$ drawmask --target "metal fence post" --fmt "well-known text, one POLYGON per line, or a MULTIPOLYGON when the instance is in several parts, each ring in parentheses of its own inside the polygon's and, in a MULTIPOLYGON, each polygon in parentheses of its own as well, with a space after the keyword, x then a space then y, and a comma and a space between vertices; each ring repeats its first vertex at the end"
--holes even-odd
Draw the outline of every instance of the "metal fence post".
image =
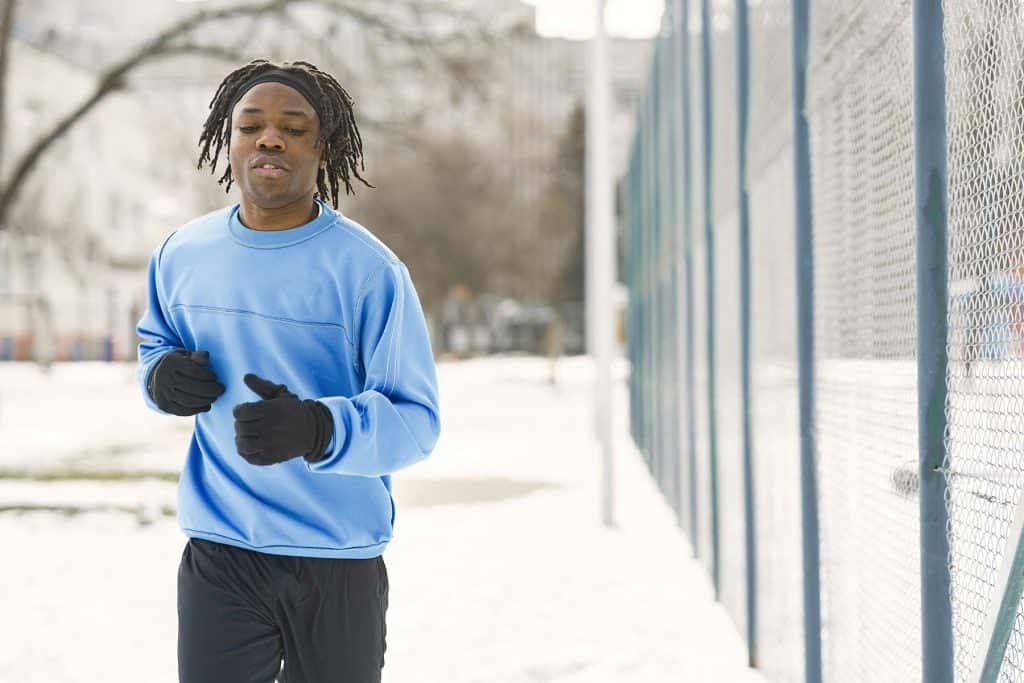
POLYGON ((659 477, 662 448, 662 436, 664 427, 661 418, 661 404, 659 395, 661 388, 661 350, 660 327, 661 323, 659 290, 660 282, 659 256, 660 248, 658 236, 659 206, 660 197, 659 176, 657 165, 658 155, 657 76, 657 61, 658 45, 655 41, 648 78, 649 108, 647 125, 649 133, 650 146, 648 154, 648 166, 650 174, 650 193, 648 234, 650 239, 650 259, 648 264, 651 296, 651 395, 650 406, 652 417, 652 444, 651 475, 660 490, 661 483, 659 477))
POLYGON ((692 123, 690 101, 691 83, 689 12, 689 0, 680 0, 680 29, 681 41, 680 50, 681 94, 682 160, 680 176, 683 208, 682 223, 683 228, 684 280, 686 314, 685 323, 685 357, 684 361, 686 401, 686 446, 688 454, 688 497, 690 539, 695 557, 699 556, 699 520, 697 500, 698 489, 696 450, 695 390, 696 384, 695 370, 694 333, 693 213, 692 150, 692 123))
POLYGON ((683 172, 682 125, 681 107, 682 97, 681 62, 681 49, 685 38, 683 34, 685 19, 681 16, 682 4, 679 0, 672 0, 672 40, 669 58, 671 87, 669 98, 673 135, 671 141, 672 172, 670 178, 672 192, 673 250, 672 255, 673 269, 675 356, 675 400, 676 410, 672 418, 677 422, 677 445, 675 479, 677 505, 677 520, 681 528, 689 528, 688 511, 684 476, 686 460, 689 454, 685 361, 687 353, 685 291, 685 245, 683 229, 684 198, 678 181, 683 172))
POLYGON ((680 323, 680 272, 679 197, 675 189, 675 179, 679 172, 676 140, 678 133, 676 78, 678 63, 675 57, 679 38, 678 29, 678 19, 675 3, 666 4, 666 14, 668 19, 667 44, 665 59, 664 97, 667 138, 663 145, 666 157, 666 189, 669 200, 666 212, 666 219, 669 244, 667 255, 669 265, 668 290, 670 322, 668 336, 671 340, 668 361, 671 368, 669 395, 670 409, 667 416, 672 432, 672 453, 670 463, 670 496, 677 523, 682 526, 681 462, 683 451, 683 426, 680 421, 682 402, 682 372, 680 349, 682 342, 680 323))
MULTIPOLYGON (((657 142, 654 136, 653 115, 653 91, 649 84, 645 105, 644 126, 646 146, 643 158, 644 162, 645 190, 644 231, 645 247, 644 270, 646 297, 646 339, 645 348, 647 375, 647 391, 645 397, 648 428, 648 466, 652 474, 655 472, 658 442, 657 437, 657 378, 656 299, 655 294, 656 272, 655 263, 656 247, 653 242, 654 208, 657 190, 656 177, 653 166, 654 152, 657 142)), ((652 80, 649 74, 648 83, 652 80)))
POLYGON ((664 199, 662 218, 665 241, 663 256, 665 261, 664 310, 666 325, 664 330, 666 367, 664 401, 666 408, 663 414, 669 433, 664 475, 666 495, 672 503, 673 510, 677 507, 675 494, 677 474, 678 446, 678 429, 675 385, 678 377, 675 361, 677 357, 675 290, 675 225, 673 179, 673 122, 671 116, 672 92, 671 88, 672 58, 672 44, 671 25, 669 22, 662 35, 663 48, 661 57, 659 106, 663 135, 660 146, 662 158, 661 168, 664 174, 663 187, 664 199))
POLYGON ((792 0, 792 66, 794 137, 794 169, 796 232, 797 323, 801 460, 801 509, 803 540, 805 679, 808 683, 820 683, 822 676, 821 658, 820 563, 816 454, 814 415, 814 296, 812 203, 809 129, 806 113, 806 75, 808 58, 809 0, 792 0))
POLYGON ((646 466, 651 467, 651 403, 650 388, 651 374, 650 365, 651 359, 650 346, 651 342, 650 317, 650 294, 649 243, 650 181, 648 169, 648 156, 651 145, 649 141, 648 108, 649 92, 642 99, 639 125, 641 129, 640 180, 640 195, 641 206, 639 214, 640 234, 640 249, 639 276, 643 304, 641 356, 643 360, 643 380, 641 398, 644 430, 643 439, 643 450, 646 466))
POLYGON ((654 247, 651 264, 654 281, 654 310, 653 314, 655 359, 655 398, 653 406, 656 418, 655 436, 656 444, 653 473, 658 488, 664 495, 664 474, 668 435, 664 397, 666 368, 665 360, 664 269, 664 249, 663 206, 664 200, 662 162, 662 125, 660 80, 662 43, 660 39, 655 41, 650 87, 652 96, 651 107, 653 144, 651 158, 653 175, 654 195, 652 206, 652 243, 654 247))
POLYGON ((740 304, 740 337, 741 357, 740 362, 742 450, 745 531, 747 641, 749 665, 755 668, 757 664, 757 649, 756 630, 757 610, 756 589, 757 563, 752 452, 753 448, 751 422, 752 389, 751 378, 751 284, 749 202, 747 183, 747 131, 749 112, 749 26, 747 0, 736 0, 737 122, 737 156, 740 304))
POLYGON ((913 0, 914 102, 914 139, 916 219, 917 372, 918 388, 919 480, 922 643, 922 668, 924 681, 941 683, 953 681, 952 617, 950 599, 949 548, 947 535, 946 482, 942 467, 945 455, 947 347, 947 153, 943 22, 942 3, 931 0, 913 0))
POLYGON ((702 101, 704 146, 703 144, 703 189, 706 289, 706 333, 709 467, 710 495, 712 575, 716 599, 720 599, 720 559, 718 483, 716 428, 715 355, 714 274, 713 193, 712 164, 713 152, 712 96, 711 31, 709 5, 709 0, 701 0, 702 101))
POLYGON ((627 385, 629 408, 629 429, 634 441, 636 441, 636 427, 635 420, 636 410, 635 391, 636 377, 635 336, 634 323, 636 311, 634 281, 635 271, 633 266, 634 250, 633 240, 635 231, 634 212, 634 196, 636 144, 636 136, 634 132, 627 159, 627 173, 622 189, 621 199, 623 207, 623 224, 624 242, 623 247, 624 277, 628 293, 625 312, 626 354, 630 368, 627 385))

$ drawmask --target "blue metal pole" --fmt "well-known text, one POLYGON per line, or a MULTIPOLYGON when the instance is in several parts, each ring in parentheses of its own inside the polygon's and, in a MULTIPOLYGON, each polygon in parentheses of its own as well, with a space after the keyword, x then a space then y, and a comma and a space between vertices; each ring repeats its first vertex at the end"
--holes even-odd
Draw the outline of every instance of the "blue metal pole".
POLYGON ((642 410, 639 399, 642 382, 642 364, 640 356, 642 337, 640 322, 642 313, 642 291, 640 287, 638 272, 639 246, 639 189, 640 177, 638 167, 640 148, 639 131, 634 138, 629 182, 630 230, 627 255, 630 268, 630 325, 629 350, 631 362, 630 374, 631 382, 630 386, 631 416, 630 422, 634 440, 638 446, 642 446, 642 410))
POLYGON ((676 53, 679 40, 677 6, 673 3, 665 6, 670 19, 665 69, 667 76, 665 80, 666 127, 668 134, 665 146, 668 163, 667 189, 670 201, 667 213, 668 231, 670 236, 669 261, 669 292, 671 320, 670 332, 671 342, 670 347, 671 385, 669 422, 672 428, 671 485, 672 506, 678 523, 682 527, 681 474, 682 445, 681 404, 682 379, 680 356, 681 347, 679 293, 681 260, 680 256, 679 219, 679 193, 675 191, 679 160, 677 150, 678 121, 675 115, 678 104, 676 88, 678 64, 676 53))
POLYGON ((653 160, 656 143, 653 130, 653 92, 649 87, 645 111, 645 137, 647 144, 644 157, 645 191, 644 209, 645 219, 644 231, 645 247, 644 276, 647 295, 646 316, 647 393, 645 399, 648 418, 648 462, 649 470, 653 476, 655 472, 657 452, 657 411, 656 386, 657 378, 656 355, 656 309, 655 286, 656 278, 655 259, 656 249, 653 241, 654 231, 654 204, 656 200, 656 179, 653 170, 653 160))
POLYGON ((654 192, 652 206, 652 269, 654 302, 652 319, 654 326, 654 400, 652 407, 655 416, 654 431, 655 442, 653 475, 659 489, 664 494, 663 470, 665 451, 665 429, 663 393, 664 385, 664 362, 663 270, 662 205, 663 198, 662 185, 662 176, 660 172, 661 156, 660 67, 661 44, 660 36, 655 42, 650 81, 651 103, 651 132, 653 141, 651 163, 654 192))
POLYGON ((661 143, 663 161, 661 168, 665 175, 663 185, 665 200, 663 213, 665 244, 665 310, 666 322, 665 335, 666 341, 665 350, 666 374, 664 399, 665 403, 664 416, 668 435, 665 469, 666 495, 674 512, 678 514, 678 469, 677 464, 679 452, 678 435, 678 369, 676 364, 678 337, 676 289, 676 259, 675 216, 676 198, 674 190, 674 122, 671 115, 674 103, 672 86, 674 35, 672 30, 674 15, 672 5, 666 5, 662 37, 664 44, 661 84, 662 93, 659 99, 662 108, 663 136, 661 143))
POLYGON ((630 258, 632 273, 632 281, 631 302, 634 306, 631 322, 633 346, 631 350, 631 377, 633 381, 632 392, 633 411, 631 415, 635 442, 641 453, 643 449, 643 418, 642 397, 643 375, 642 349, 643 339, 643 293, 640 275, 642 259, 639 233, 641 229, 640 214, 641 189, 640 158, 642 151, 642 139, 640 134, 641 116, 638 111, 632 163, 631 204, 632 208, 630 245, 632 250, 630 258))
POLYGON ((665 437, 662 467, 663 489, 666 499, 673 501, 673 461, 676 457, 673 398, 675 394, 673 358, 674 352, 672 301, 672 198, 670 142, 671 125, 667 107, 669 93, 667 88, 671 46, 669 33, 663 31, 660 40, 658 79, 659 155, 659 166, 661 196, 659 229, 662 237, 660 256, 662 279, 662 314, 663 364, 661 402, 665 437))
POLYGON ((694 303, 693 230, 692 134, 691 125, 690 86, 691 66, 690 61, 689 0, 680 0, 682 52, 681 66, 682 94, 682 167, 681 172, 683 207, 685 303, 686 309, 685 334, 686 353, 685 364, 687 448, 688 454, 688 494, 690 537, 695 557, 699 557, 698 493, 695 404, 696 399, 695 354, 694 350, 695 334, 694 303))
POLYGON ((673 495, 676 520, 680 528, 685 528, 682 477, 685 448, 685 423, 683 419, 685 382, 683 371, 684 336, 682 326, 683 317, 681 288, 683 261, 680 213, 682 202, 677 187, 681 166, 679 147, 680 123, 679 116, 679 65, 678 52, 681 40, 678 2, 674 0, 665 7, 671 10, 670 48, 667 56, 668 88, 666 95, 670 134, 667 146, 670 163, 669 186, 671 199, 670 228, 672 237, 671 270, 673 356, 672 360, 673 408, 671 418, 674 425, 673 478, 673 495))
POLYGON ((640 126, 642 135, 640 162, 639 240, 640 238, 639 278, 642 295, 642 307, 641 334, 642 340, 641 353, 643 368, 643 380, 640 399, 643 415, 643 452, 646 464, 650 468, 650 433, 650 355, 649 351, 651 332, 649 324, 650 306, 648 243, 648 220, 650 197, 648 168, 649 140, 647 102, 649 96, 644 96, 642 103, 640 126))
POLYGON ((626 309, 626 353, 630 366, 630 372, 628 377, 629 427, 632 438, 636 441, 635 424, 636 414, 634 396, 634 391, 636 376, 636 365, 634 353, 635 339, 633 324, 635 313, 635 291, 632 261, 634 250, 632 241, 634 232, 633 211, 635 172, 634 168, 635 150, 635 134, 634 136, 627 160, 627 171, 625 179, 623 196, 624 216, 624 275, 628 293, 626 309))
POLYGON ((661 491, 661 468, 663 453, 664 424, 662 418, 662 408, 661 395, 663 372, 661 351, 662 352, 661 280, 660 259, 661 248, 660 231, 660 204, 661 198, 660 175, 658 171, 659 143, 658 125, 657 56, 658 48, 656 44, 650 84, 651 99, 650 104, 650 134, 651 146, 649 159, 652 191, 650 208, 651 212, 650 234, 651 238, 650 264, 652 300, 651 314, 652 334, 652 389, 653 447, 652 475, 661 491))
POLYGON ((747 138, 749 111, 749 25, 747 0, 736 0, 737 115, 737 150, 740 293, 741 403, 743 478, 745 529, 747 639, 749 666, 757 667, 757 647, 756 632, 757 610, 756 590, 757 562, 754 489, 752 456, 753 442, 751 423, 752 390, 751 377, 751 282, 749 204, 747 181, 747 138))
POLYGON ((821 656, 820 563, 816 449, 814 417, 814 305, 812 200, 809 129, 806 113, 806 77, 808 57, 809 0, 793 0, 792 43, 796 240, 799 400, 801 444, 801 477, 803 552, 805 655, 805 680, 809 683, 820 683, 822 676, 821 656))
POLYGON ((654 155, 653 108, 652 104, 654 95, 648 84, 647 99, 644 110, 644 138, 647 142, 643 157, 644 189, 644 258, 643 262, 644 286, 646 293, 646 326, 644 332, 647 376, 644 412, 647 416, 647 467, 652 476, 654 472, 654 459, 657 453, 657 427, 654 390, 657 379, 657 369, 654 364, 656 347, 654 283, 655 279, 653 238, 654 234, 654 176, 651 160, 654 155))
POLYGON ((714 246, 712 193, 713 181, 712 175, 713 143, 712 102, 713 92, 711 78, 712 69, 710 44, 711 36, 709 0, 701 0, 702 29, 701 34, 702 64, 702 102, 704 142, 703 151, 703 196, 705 239, 706 283, 706 312, 707 394, 708 406, 710 503, 712 558, 712 576, 716 599, 720 599, 720 555, 718 481, 716 423, 714 277, 714 246))
POLYGON ((641 97, 637 123, 638 145, 636 164, 637 179, 636 184, 635 216, 636 228, 634 240, 636 251, 634 259, 634 267, 636 271, 636 280, 638 308, 636 323, 638 344, 635 352, 638 365, 638 377, 636 398, 638 410, 638 431, 640 435, 638 443, 641 453, 646 460, 646 405, 645 401, 646 369, 645 347, 646 341, 645 319, 646 315, 646 294, 643 275, 644 259, 644 247, 642 235, 644 228, 643 209, 644 189, 643 157, 645 149, 643 134, 643 101, 641 97))
POLYGON ((644 263, 643 222, 644 176, 642 167, 644 150, 644 143, 642 133, 642 111, 637 124, 638 132, 637 155, 635 162, 636 180, 634 184, 634 253, 633 261, 635 286, 637 291, 637 314, 635 319, 637 344, 634 354, 637 359, 637 379, 635 399, 637 407, 637 424, 638 437, 637 444, 646 459, 646 407, 644 394, 646 383, 646 360, 644 352, 646 337, 645 323, 646 303, 643 274, 644 263))
POLYGON ((933 683, 953 682, 953 650, 945 476, 942 470, 945 456, 947 347, 947 189, 946 125, 943 22, 942 3, 931 0, 913 0, 914 69, 914 114, 916 225, 917 261, 916 265, 918 393, 919 477, 922 655, 923 680, 933 683))

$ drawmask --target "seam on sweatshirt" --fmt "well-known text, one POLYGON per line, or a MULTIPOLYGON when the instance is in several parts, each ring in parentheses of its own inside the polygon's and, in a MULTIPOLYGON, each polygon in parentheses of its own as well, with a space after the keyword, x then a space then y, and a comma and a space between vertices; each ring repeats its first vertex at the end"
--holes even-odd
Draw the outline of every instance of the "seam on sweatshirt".
POLYGON ((171 305, 170 310, 183 309, 242 316, 284 323, 293 325, 313 327, 331 327, 340 329, 347 343, 354 349, 354 344, 345 326, 340 323, 316 321, 307 321, 259 313, 243 309, 238 309, 205 305, 182 304, 171 305))
MULTIPOLYGON (((370 284, 376 279, 378 275, 389 268, 389 263, 386 262, 366 276, 357 293, 356 298, 356 302, 353 315, 360 319, 365 297, 368 293, 370 284)), ((365 388, 366 372, 367 370, 362 361, 361 350, 353 345, 354 354, 357 366, 360 370, 365 388)))
MULTIPOLYGON (((367 277, 360 289, 355 309, 356 315, 360 315, 365 296, 369 291, 369 286, 383 271, 390 270, 394 276, 393 265, 402 263, 389 261, 373 272, 367 277)), ((386 395, 387 389, 387 383, 391 373, 392 352, 396 334, 391 336, 385 359, 385 374, 378 387, 363 386, 367 389, 374 389, 381 393, 386 395)), ((396 286, 395 298, 393 304, 395 308, 399 307, 403 289, 400 282, 396 286)))
MULTIPOLYGON (((388 342, 387 354, 385 358, 385 373, 379 391, 386 396, 388 396, 388 382, 391 375, 391 365, 393 357, 394 345, 396 334, 392 331, 391 337, 388 342)), ((396 288, 395 297, 392 303, 392 310, 388 312, 387 318, 385 324, 386 331, 391 318, 400 308, 401 303, 400 301, 401 297, 400 288, 396 288)), ((392 277, 395 275, 392 270, 392 277)))
POLYGON ((355 309, 357 316, 362 306, 363 301, 370 288, 370 284, 383 272, 389 267, 390 263, 383 263, 376 269, 366 276, 357 293, 355 309))
POLYGON ((400 341, 404 324, 405 288, 401 273, 397 273, 398 279, 396 290, 395 317, 396 328, 393 332, 389 352, 389 363, 385 378, 385 395, 389 397, 394 390, 397 380, 401 346, 400 341), (390 363, 393 356, 394 371, 392 374, 390 363), (389 374, 392 383, 389 389, 387 382, 389 374))
POLYGON ((351 235, 363 243, 373 251, 380 257, 389 262, 397 262, 396 258, 381 246, 360 232, 361 225, 358 229, 353 222, 346 218, 336 219, 335 223, 347 233, 351 235))
POLYGON ((161 274, 164 252, 171 240, 179 231, 179 229, 175 229, 166 236, 157 250, 153 280, 156 293, 158 312, 163 321, 176 337, 176 341, 183 343, 181 335, 172 318, 169 314, 170 310, 164 308, 168 299, 162 291, 162 276, 161 274))

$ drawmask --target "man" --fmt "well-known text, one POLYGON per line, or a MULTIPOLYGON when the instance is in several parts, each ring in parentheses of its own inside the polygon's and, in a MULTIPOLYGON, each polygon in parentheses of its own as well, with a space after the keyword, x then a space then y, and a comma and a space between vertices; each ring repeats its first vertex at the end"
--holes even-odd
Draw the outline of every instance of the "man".
POLYGON ((306 62, 275 64, 259 59, 229 74, 216 92, 200 138, 200 163, 215 170, 222 148, 230 161, 219 182, 240 187, 241 203, 196 219, 175 231, 153 252, 148 271, 148 309, 139 323, 139 379, 147 405, 161 413, 195 417, 193 434, 178 488, 178 519, 187 540, 178 572, 178 663, 182 683, 270 683, 279 673, 287 683, 379 681, 384 660, 388 585, 382 554, 391 537, 394 518, 390 473, 428 457, 440 433, 436 373, 422 310, 406 266, 367 230, 325 204, 337 205, 340 183, 350 193, 352 178, 362 181, 362 142, 353 117, 352 100, 334 78, 306 62))

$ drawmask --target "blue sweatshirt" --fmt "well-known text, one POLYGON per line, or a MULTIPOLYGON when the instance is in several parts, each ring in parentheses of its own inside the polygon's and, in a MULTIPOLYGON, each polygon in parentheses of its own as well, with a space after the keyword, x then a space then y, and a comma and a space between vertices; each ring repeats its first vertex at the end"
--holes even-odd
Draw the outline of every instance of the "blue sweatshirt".
POLYGON ((429 456, 440 432, 436 372, 422 309, 405 265, 391 251, 363 227, 320 202, 319 217, 304 225, 281 231, 255 231, 240 223, 237 205, 200 217, 170 234, 154 252, 148 266, 148 309, 138 324, 138 381, 148 407, 162 413, 145 389, 148 376, 161 355, 178 348, 209 351, 209 365, 226 389, 207 412, 198 414, 178 487, 178 520, 184 534, 272 554, 337 558, 370 558, 381 554, 392 536, 394 513, 390 474, 429 456), (242 381, 249 372, 285 385, 301 399, 314 398, 325 404, 333 417, 334 433, 326 459, 312 464, 300 456, 272 466, 251 465, 236 452, 232 409, 236 404, 261 400, 242 381))

